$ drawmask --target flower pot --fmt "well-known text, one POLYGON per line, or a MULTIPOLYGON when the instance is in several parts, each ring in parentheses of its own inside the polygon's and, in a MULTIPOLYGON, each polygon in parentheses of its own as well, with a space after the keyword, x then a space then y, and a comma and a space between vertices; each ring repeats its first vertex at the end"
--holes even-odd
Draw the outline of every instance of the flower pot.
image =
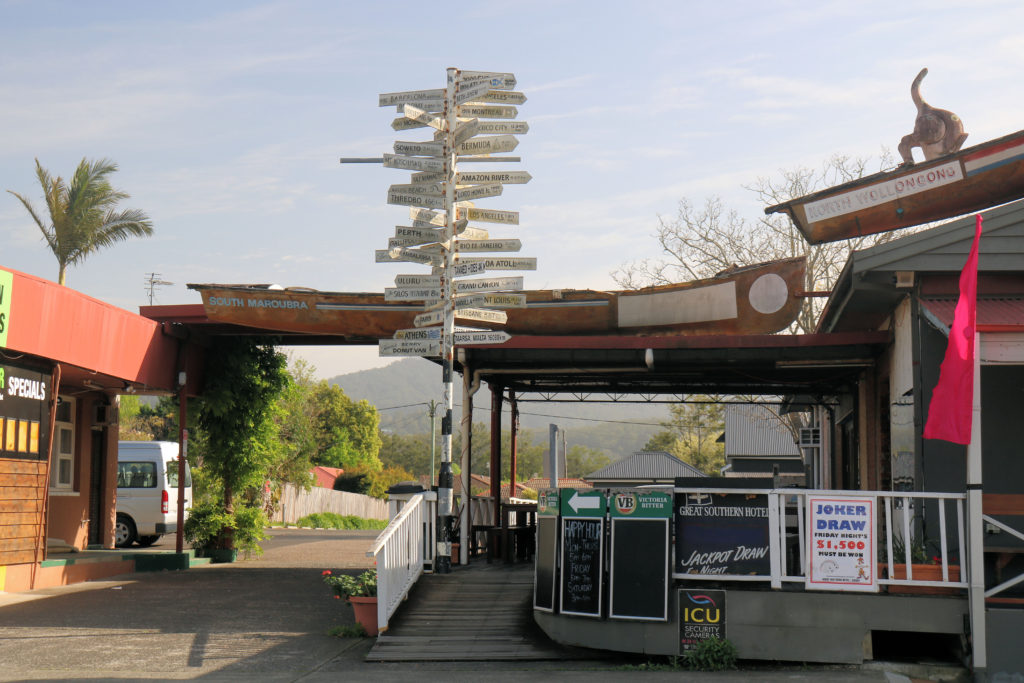
MULTIPOLYGON (((892 594, 913 594, 940 595, 959 594, 962 590, 957 588, 938 586, 914 586, 894 585, 890 584, 887 591, 892 594)), ((933 581, 942 581, 942 564, 912 564, 912 580, 933 581)), ((889 578, 898 579, 907 579, 907 570, 905 564, 893 564, 893 575, 889 578)), ((960 565, 948 565, 948 576, 950 581, 960 581, 960 565)), ((888 569, 888 564, 879 564, 879 576, 888 569)))
POLYGON ((347 599, 353 608, 356 622, 360 624, 365 630, 368 636, 378 636, 377 597, 363 597, 351 596, 347 599))

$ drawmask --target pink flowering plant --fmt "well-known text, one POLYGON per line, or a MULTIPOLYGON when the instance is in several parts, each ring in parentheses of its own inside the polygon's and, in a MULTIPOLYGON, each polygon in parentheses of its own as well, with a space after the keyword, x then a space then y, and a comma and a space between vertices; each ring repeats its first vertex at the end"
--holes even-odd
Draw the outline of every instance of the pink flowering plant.
POLYGON ((357 576, 352 576, 345 574, 334 574, 329 570, 324 570, 322 574, 323 580, 334 592, 335 599, 346 599, 350 597, 377 597, 377 573, 375 569, 370 569, 357 576))

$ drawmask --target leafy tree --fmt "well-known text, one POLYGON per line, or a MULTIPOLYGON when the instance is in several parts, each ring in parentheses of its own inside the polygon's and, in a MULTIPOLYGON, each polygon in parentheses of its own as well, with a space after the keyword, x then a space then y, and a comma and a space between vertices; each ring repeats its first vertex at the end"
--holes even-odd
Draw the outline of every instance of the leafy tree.
POLYGON ((724 464, 724 445, 717 441, 724 429, 724 409, 715 396, 704 401, 675 404, 670 407, 670 419, 663 423, 664 431, 660 432, 649 441, 645 449, 666 451, 709 475, 717 475, 724 464))
POLYGON ((161 441, 177 441, 179 437, 179 412, 177 396, 160 396, 155 407, 141 402, 138 396, 124 395, 120 397, 119 422, 120 438, 124 440, 161 441))
MULTIPOLYGON (((398 467, 417 475, 428 475, 431 471, 431 452, 429 442, 430 438, 429 434, 403 435, 392 433, 380 433, 381 440, 380 459, 385 468, 392 467, 398 467)), ((435 461, 440 458, 440 448, 435 445, 435 458, 434 469, 435 475, 439 468, 439 463, 435 461)))
POLYGON ((84 157, 76 169, 69 186, 60 176, 55 178, 36 161, 36 175, 42 189, 49 215, 48 226, 25 197, 12 191, 7 191, 20 200, 39 228, 46 242, 58 261, 58 283, 65 286, 67 267, 81 262, 91 253, 132 237, 151 236, 153 231, 150 219, 138 209, 116 210, 116 205, 130 195, 116 190, 110 185, 107 176, 117 170, 117 164, 107 159, 88 162, 84 157))
POLYGON ((348 468, 361 467, 375 472, 383 468, 379 455, 381 440, 379 432, 379 415, 375 407, 364 400, 356 402, 349 398, 340 387, 322 381, 312 390, 312 398, 318 410, 316 416, 317 448, 312 460, 317 464, 335 467, 348 468))
POLYGON ((598 450, 579 445, 573 445, 566 454, 566 475, 570 477, 582 477, 611 464, 611 458, 606 454, 598 450))

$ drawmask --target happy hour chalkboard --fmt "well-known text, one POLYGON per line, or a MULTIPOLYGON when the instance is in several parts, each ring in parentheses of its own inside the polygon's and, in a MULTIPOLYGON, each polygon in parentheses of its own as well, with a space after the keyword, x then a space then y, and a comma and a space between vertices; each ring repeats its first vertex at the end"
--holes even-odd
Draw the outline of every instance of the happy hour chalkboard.
POLYGON ((667 621, 668 617, 668 563, 669 519, 633 519, 613 518, 611 525, 610 614, 612 618, 667 621))
POLYGON ((554 610, 555 598, 555 583, 557 540, 557 517, 539 515, 537 519, 537 535, 535 569, 534 604, 535 609, 551 612, 554 610))
POLYGON ((602 567, 604 518, 562 518, 562 554, 560 611, 564 614, 597 617, 601 616, 602 603, 601 599, 603 574, 602 567))

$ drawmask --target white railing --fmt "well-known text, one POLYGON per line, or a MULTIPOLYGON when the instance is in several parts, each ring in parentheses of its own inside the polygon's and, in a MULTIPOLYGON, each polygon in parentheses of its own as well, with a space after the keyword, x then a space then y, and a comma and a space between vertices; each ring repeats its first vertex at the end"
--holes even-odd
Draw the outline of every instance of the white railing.
POLYGON ((426 492, 413 496, 380 534, 366 555, 374 558, 378 581, 378 628, 382 633, 387 629, 389 620, 424 570, 425 564, 433 565, 435 550, 436 492, 426 492))
POLYGON ((746 581, 770 581, 772 588, 781 588, 783 582, 808 584, 809 536, 807 513, 807 497, 836 496, 862 498, 875 501, 878 511, 875 533, 878 544, 876 568, 885 570, 887 576, 878 578, 877 583, 884 586, 912 586, 966 589, 968 585, 966 574, 965 494, 945 493, 880 492, 792 489, 735 489, 676 488, 676 493, 766 496, 769 525, 769 574, 706 574, 673 573, 674 578, 684 580, 746 581), (921 536, 915 525, 923 516, 927 504, 930 526, 936 522, 929 516, 937 514, 938 530, 929 532, 929 539, 937 545, 938 555, 926 558, 925 562, 941 568, 941 577, 934 579, 914 575, 914 563, 919 561, 924 546, 914 541, 921 536), (964 569, 950 563, 951 551, 955 551, 964 569), (898 577, 897 564, 906 575, 898 577), (950 515, 955 516, 955 523, 950 523, 950 515))
MULTIPOLYGON (((1024 572, 1017 576, 1001 583, 985 591, 985 598, 991 597, 1024 581, 1024 572)), ((1018 531, 989 515, 982 514, 982 518, 985 522, 993 525, 1002 531, 1010 534, 1020 540, 1024 540, 1024 533, 1018 531)))

